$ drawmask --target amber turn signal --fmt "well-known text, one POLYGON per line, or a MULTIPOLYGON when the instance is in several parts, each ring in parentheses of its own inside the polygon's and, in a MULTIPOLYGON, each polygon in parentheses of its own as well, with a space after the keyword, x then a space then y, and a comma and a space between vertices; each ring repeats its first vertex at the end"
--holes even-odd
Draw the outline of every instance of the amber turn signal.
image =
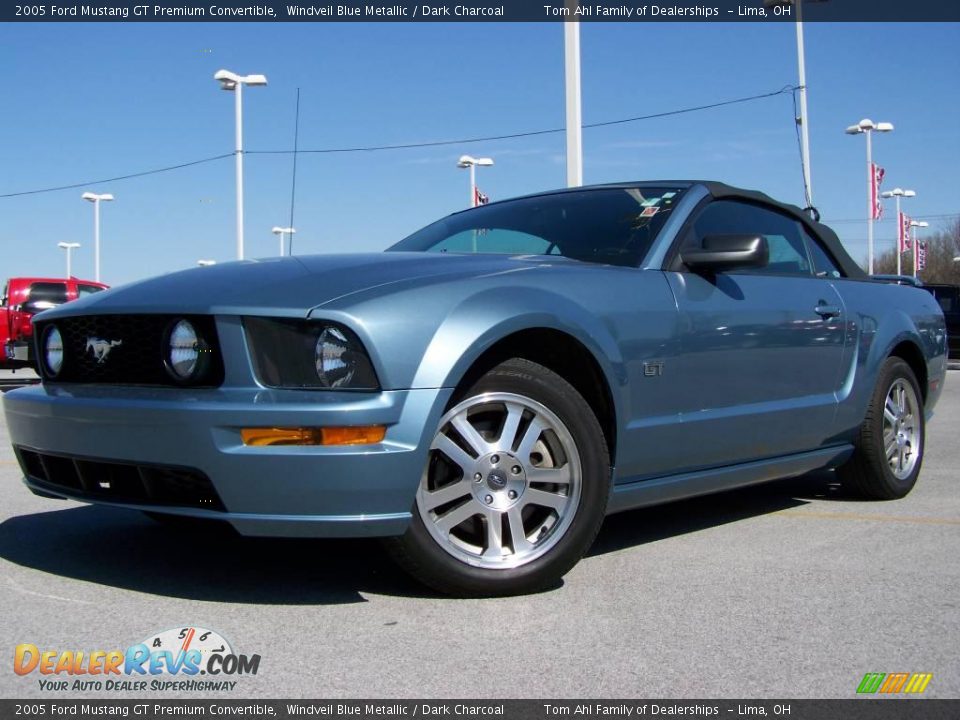
POLYGON ((374 444, 384 441, 386 426, 372 426, 301 428, 241 428, 241 435, 244 445, 251 446, 296 445, 302 446, 321 445, 357 445, 374 444))

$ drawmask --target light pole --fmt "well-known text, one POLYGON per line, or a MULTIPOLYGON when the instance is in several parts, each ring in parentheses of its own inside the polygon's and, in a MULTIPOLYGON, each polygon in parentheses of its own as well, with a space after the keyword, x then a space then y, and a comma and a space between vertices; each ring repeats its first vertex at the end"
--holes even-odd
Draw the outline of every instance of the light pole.
POLYGON ((70 278, 72 275, 71 254, 74 249, 81 247, 80 243, 59 242, 58 247, 66 251, 66 278, 70 278))
MULTIPOLYGON (((581 87, 580 42, 579 22, 575 21, 563 21, 564 31, 565 101, 567 187, 577 187, 583 185, 582 158, 582 120, 581 87)), ((574 16, 579 4, 577 0, 567 0, 566 7, 569 16, 574 16)))
POLYGON ((874 180, 873 175, 872 146, 872 132, 891 132, 894 128, 893 124, 888 122, 875 123, 869 119, 863 119, 858 124, 847 127, 845 133, 853 135, 866 134, 867 162, 867 177, 868 183, 867 187, 868 249, 868 274, 872 275, 874 268, 874 252, 873 233, 874 211, 874 200, 872 193, 874 180))
POLYGON ((909 198, 917 196, 914 190, 904 190, 898 187, 890 191, 886 191, 880 194, 883 198, 895 197, 896 201, 896 215, 898 227, 897 230, 897 275, 900 275, 902 270, 901 261, 902 248, 901 247, 900 239, 903 234, 900 211, 901 197, 909 198))
MULTIPOLYGON (((913 259, 913 275, 915 279, 918 275, 917 258, 917 244, 918 240, 915 232, 913 232, 911 243, 913 259)), ((915 228, 925 228, 929 226, 929 223, 925 221, 910 221, 910 227, 912 231, 915 228)))
POLYGON ((97 194, 90 192, 84 192, 81 197, 85 200, 92 202, 94 205, 94 249, 95 281, 100 283, 100 201, 114 201, 114 195, 107 193, 101 194, 97 194))
POLYGON ((283 227, 275 226, 271 229, 273 234, 279 235, 280 249, 280 257, 283 257, 285 253, 285 235, 287 234, 291 236, 296 232, 296 229, 292 227, 283 227))
POLYGON ((470 172, 469 178, 470 182, 470 207, 476 207, 477 203, 475 169, 477 166, 484 167, 494 166, 494 161, 490 158, 475 158, 469 155, 462 155, 457 162, 457 167, 462 169, 469 168, 470 172))
POLYGON ((212 259, 197 259, 197 265, 201 267, 205 267, 215 265, 216 261, 212 259))
POLYGON ((244 257, 243 197, 243 153, 242 130, 242 89, 244 85, 257 86, 264 86, 268 83, 266 77, 261 74, 254 74, 243 76, 221 69, 214 74, 214 79, 221 83, 221 89, 235 93, 235 126, 236 187, 237 203, 236 209, 237 231, 237 256, 241 261, 244 257))
POLYGON ((809 127, 807 105, 807 89, 805 67, 805 51, 802 16, 802 7, 805 2, 822 2, 826 0, 764 0, 764 6, 768 8, 777 7, 796 7, 796 28, 798 63, 799 117, 795 119, 801 130, 801 155, 806 203, 809 208, 813 205, 811 170, 809 140, 809 127))

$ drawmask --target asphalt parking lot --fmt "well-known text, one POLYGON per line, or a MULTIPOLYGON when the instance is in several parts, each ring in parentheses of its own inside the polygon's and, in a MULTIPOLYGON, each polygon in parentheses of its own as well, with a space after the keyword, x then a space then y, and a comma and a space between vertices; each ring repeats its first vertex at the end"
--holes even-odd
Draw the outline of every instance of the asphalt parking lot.
POLYGON ((926 696, 960 698, 960 489, 957 469, 960 465, 960 372, 952 371, 928 434, 927 456, 918 486, 905 500, 881 503, 855 502, 825 474, 610 517, 591 553, 555 589, 536 596, 480 601, 452 600, 432 595, 395 569, 376 542, 247 539, 194 529, 173 532, 136 513, 37 498, 23 488, 4 424, 0 425, 0 650, 7 658, 0 671, 0 697, 160 697, 158 693, 41 691, 36 675, 15 676, 10 663, 15 645, 27 642, 58 651, 123 649, 160 630, 191 625, 217 630, 240 652, 262 656, 258 675, 241 678, 235 690, 217 697, 442 698, 592 697, 597 698, 850 698, 865 672, 933 672, 926 696))

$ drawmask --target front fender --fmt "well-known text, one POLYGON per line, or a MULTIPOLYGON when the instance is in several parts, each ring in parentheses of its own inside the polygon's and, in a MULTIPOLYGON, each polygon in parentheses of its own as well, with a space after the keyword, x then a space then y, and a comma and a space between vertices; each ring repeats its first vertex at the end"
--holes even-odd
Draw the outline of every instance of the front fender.
POLYGON ((424 353, 423 360, 413 381, 413 388, 455 387, 481 355, 501 339, 522 330, 546 328, 563 332, 583 344, 597 362, 612 392, 626 383, 626 372, 619 348, 611 333, 598 317, 568 298, 545 290, 526 287, 492 297, 486 293, 479 293, 465 299, 449 313, 432 338, 424 353))

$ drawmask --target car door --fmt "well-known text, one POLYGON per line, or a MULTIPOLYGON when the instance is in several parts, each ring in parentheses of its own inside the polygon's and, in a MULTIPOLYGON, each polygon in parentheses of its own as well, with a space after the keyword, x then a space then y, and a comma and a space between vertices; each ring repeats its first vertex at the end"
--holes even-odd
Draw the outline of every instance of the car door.
POLYGON ((731 199, 711 201, 695 213, 680 236, 678 257, 666 275, 677 301, 680 325, 680 353, 674 367, 683 389, 676 398, 681 420, 679 427, 689 467, 710 467, 777 456, 814 449, 830 441, 841 377, 845 336, 842 299, 825 273, 816 272, 801 222, 773 208, 731 199), (679 258, 685 245, 703 246, 704 237, 725 234, 764 235, 771 255, 766 266, 711 274, 691 272, 679 258))

